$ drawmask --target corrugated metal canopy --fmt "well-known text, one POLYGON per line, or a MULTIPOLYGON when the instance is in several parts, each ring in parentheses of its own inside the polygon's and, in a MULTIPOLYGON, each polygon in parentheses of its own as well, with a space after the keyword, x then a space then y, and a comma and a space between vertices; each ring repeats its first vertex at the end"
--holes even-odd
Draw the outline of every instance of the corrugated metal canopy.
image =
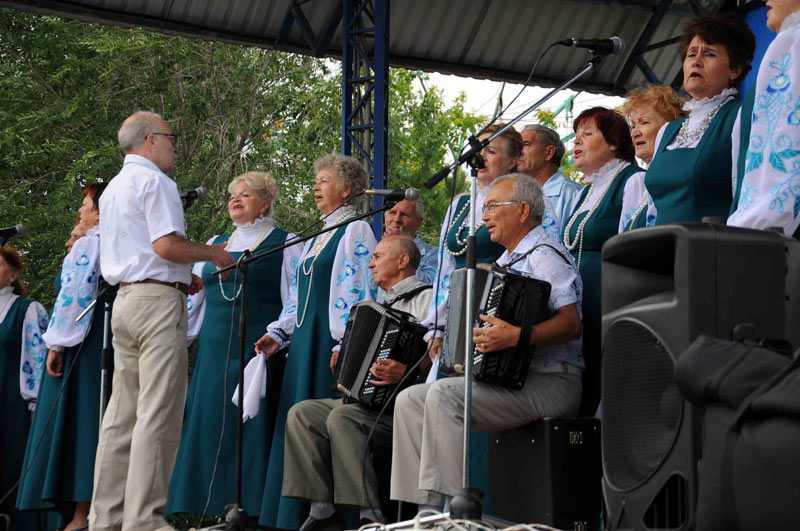
MULTIPOLYGON (((600 38, 618 35, 626 42, 626 51, 621 55, 609 56, 603 65, 574 87, 596 93, 623 95, 631 88, 656 80, 669 85, 679 77, 678 45, 675 41, 685 20, 695 14, 695 10, 712 11, 719 9, 725 0, 642 0, 620 1, 574 0, 390 0, 390 65, 401 67, 513 82, 524 82, 537 57, 549 43, 565 37, 600 38)), ((342 44, 341 1, 334 0, 0 0, 1 6, 99 23, 137 27, 169 34, 215 40, 340 59, 342 44)), ((590 55, 584 50, 558 47, 548 53, 537 68, 532 84, 543 86, 556 86, 581 69, 590 55)))

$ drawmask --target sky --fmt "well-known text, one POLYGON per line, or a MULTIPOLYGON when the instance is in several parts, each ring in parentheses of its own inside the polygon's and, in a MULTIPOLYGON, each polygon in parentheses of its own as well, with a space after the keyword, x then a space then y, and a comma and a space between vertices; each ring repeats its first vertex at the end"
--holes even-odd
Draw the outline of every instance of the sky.
MULTIPOLYGON (((427 87, 436 86, 442 90, 447 103, 452 103, 461 92, 466 93, 466 110, 492 117, 497 103, 497 98, 502 86, 501 82, 434 73, 431 73, 426 83, 427 87)), ((573 118, 585 109, 595 106, 617 107, 623 102, 624 98, 581 92, 574 101, 573 118)), ((529 86, 503 115, 505 121, 511 120, 549 92, 550 89, 529 86)), ((576 93, 568 89, 556 94, 542 105, 543 109, 554 111, 570 96, 576 93)), ((519 84, 506 84, 503 90, 503 104, 507 106, 523 87, 519 84)), ((562 137, 572 132, 571 121, 567 121, 565 113, 563 111, 557 118, 558 130, 562 137)), ((521 120, 516 127, 519 131, 524 124, 535 123, 533 116, 529 115, 521 120)))

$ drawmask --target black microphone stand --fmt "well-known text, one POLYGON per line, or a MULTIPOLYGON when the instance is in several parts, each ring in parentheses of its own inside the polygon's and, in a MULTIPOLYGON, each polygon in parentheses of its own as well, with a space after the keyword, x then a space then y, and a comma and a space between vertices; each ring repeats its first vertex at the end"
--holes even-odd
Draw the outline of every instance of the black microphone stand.
POLYGON ((213 272, 214 276, 236 269, 241 272, 241 294, 239 324, 239 359, 238 382, 237 452, 236 487, 236 495, 235 502, 226 506, 225 523, 203 529, 218 529, 246 531, 248 516, 241 504, 243 440, 243 406, 245 354, 246 312, 245 302, 248 267, 250 263, 283 250, 291 246, 303 243, 325 233, 332 231, 356 221, 390 209, 388 204, 366 213, 358 215, 326 228, 320 230, 302 238, 296 238, 285 244, 271 248, 260 253, 251 255, 249 250, 244 251, 236 263, 213 272))
POLYGON ((475 207, 477 182, 477 170, 483 167, 483 160, 479 153, 496 138, 559 92, 567 88, 599 66, 602 61, 602 55, 594 54, 580 72, 558 87, 552 90, 486 139, 480 140, 473 135, 469 139, 470 148, 463 152, 453 164, 442 169, 425 181, 424 186, 430 189, 443 179, 452 171, 463 163, 469 164, 472 169, 470 201, 470 233, 467 241, 466 262, 466 309, 465 344, 466 348, 465 357, 464 421, 462 471, 462 489, 457 496, 452 499, 449 515, 461 520, 477 520, 481 518, 482 512, 480 498, 482 494, 480 489, 469 488, 469 462, 472 401, 472 386, 473 376, 472 372, 474 349, 472 333, 471 319, 475 310, 475 298, 474 287, 476 265, 475 234, 475 207))

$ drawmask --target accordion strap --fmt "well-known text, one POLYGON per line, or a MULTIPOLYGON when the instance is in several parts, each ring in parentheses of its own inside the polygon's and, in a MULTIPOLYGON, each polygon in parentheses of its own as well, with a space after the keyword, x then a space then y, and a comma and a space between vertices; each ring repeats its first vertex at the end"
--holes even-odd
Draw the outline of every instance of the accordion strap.
POLYGON ((390 301, 385 301, 385 306, 390 306, 398 302, 410 299, 420 293, 424 291, 432 288, 432 285, 427 284, 411 289, 395 298, 390 301))
POLYGON ((562 252, 552 245, 545 243, 540 244, 536 245, 516 259, 503 266, 498 265, 500 264, 494 263, 499 267, 505 269, 509 268, 525 258, 526 258, 536 250, 541 247, 547 247, 551 249, 568 264, 571 265, 570 261, 562 252))

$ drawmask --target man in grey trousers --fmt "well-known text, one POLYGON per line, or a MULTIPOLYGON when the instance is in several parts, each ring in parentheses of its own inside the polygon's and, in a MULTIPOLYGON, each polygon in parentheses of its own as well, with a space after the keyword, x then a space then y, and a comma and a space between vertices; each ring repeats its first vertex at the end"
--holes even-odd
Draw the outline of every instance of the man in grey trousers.
MULTIPOLYGON (((283 496, 312 501, 310 514, 300 531, 336 531, 344 529, 335 512, 335 504, 361 507, 361 523, 384 521, 381 512, 371 510, 369 506, 378 504, 377 479, 371 460, 367 459, 365 471, 362 465, 367 437, 377 417, 377 412, 365 408, 358 404, 347 404, 341 399, 319 399, 300 402, 290 409, 286 425, 286 433, 283 496)), ((418 280, 415 274, 420 261, 420 252, 412 239, 404 236, 386 236, 377 245, 369 266, 376 284, 386 291, 386 305, 410 313, 420 320, 425 315, 430 301, 431 287, 418 280)), ((373 383, 380 385, 397 383, 406 371, 406 366, 399 362, 387 359, 376 362, 371 369, 372 374, 381 380, 373 383)), ((381 417, 373 436, 375 440, 388 444, 391 440, 392 418, 390 412, 381 417)), ((339 354, 334 354, 330 365, 333 371, 339 354)))

